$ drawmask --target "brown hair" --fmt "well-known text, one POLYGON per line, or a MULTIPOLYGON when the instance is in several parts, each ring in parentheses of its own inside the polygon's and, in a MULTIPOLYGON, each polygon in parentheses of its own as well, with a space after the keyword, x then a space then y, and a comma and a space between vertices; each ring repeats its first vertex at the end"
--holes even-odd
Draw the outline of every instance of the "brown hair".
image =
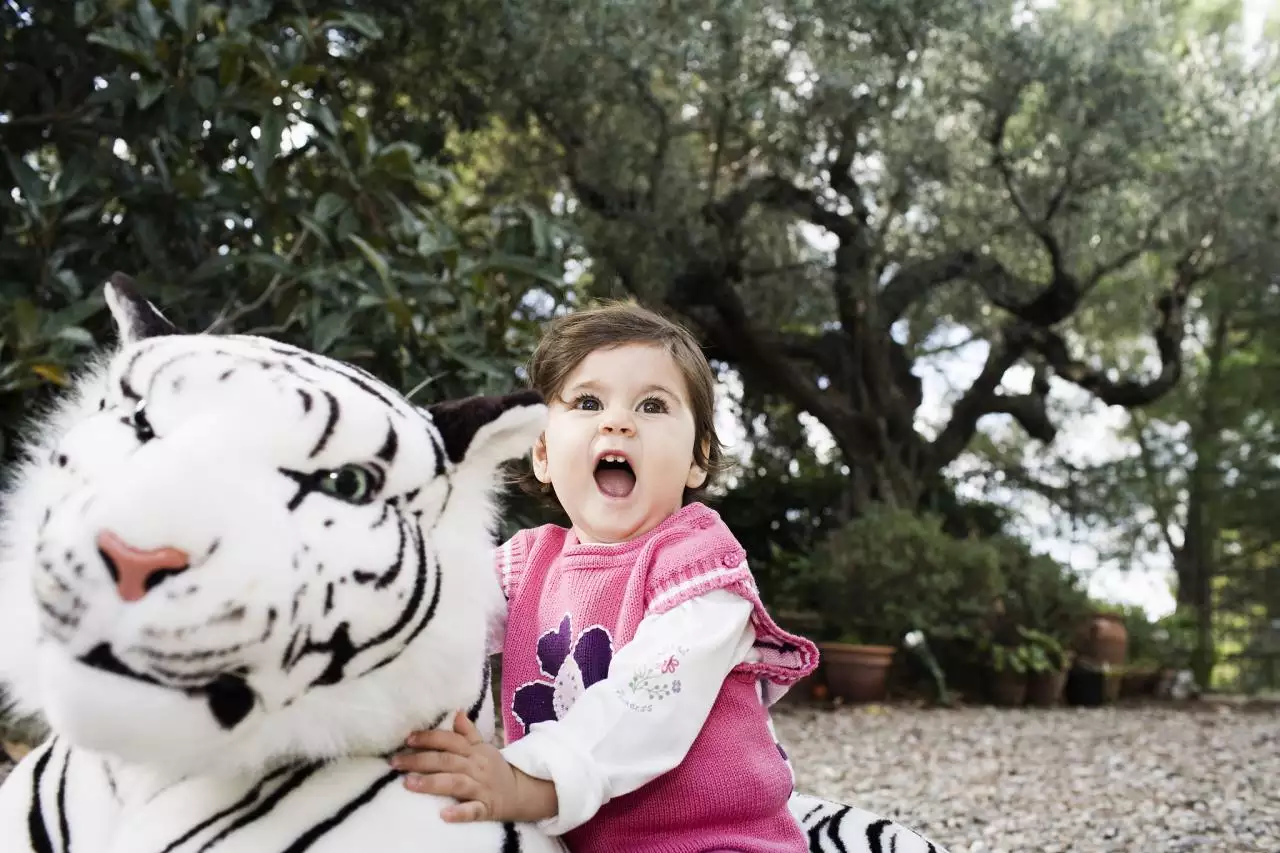
MULTIPOLYGON (((631 344, 656 345, 666 350, 683 376, 694 420, 693 461, 708 474, 703 484, 695 488, 685 488, 683 499, 687 503, 702 493, 723 466, 723 447, 714 425, 715 403, 714 374, 696 338, 686 327, 632 301, 609 301, 556 318, 547 325, 527 367, 529 385, 549 403, 560 395, 569 376, 585 358, 595 351, 631 344)), ((527 492, 545 497, 555 505, 560 506, 551 485, 539 482, 529 467, 523 467, 519 477, 520 486, 527 492)))

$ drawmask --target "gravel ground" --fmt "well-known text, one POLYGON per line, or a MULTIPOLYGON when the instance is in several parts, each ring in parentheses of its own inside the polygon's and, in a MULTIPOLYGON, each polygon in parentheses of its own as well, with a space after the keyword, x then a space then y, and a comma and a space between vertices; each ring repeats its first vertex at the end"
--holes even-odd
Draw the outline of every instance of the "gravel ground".
MULTIPOLYGON (((945 711, 888 706, 828 710, 782 707, 775 714, 780 735, 797 768, 799 786, 806 791, 848 802, 915 827, 955 853, 1268 853, 1280 852, 1280 711, 1180 710, 1164 707, 1015 711, 981 708, 945 711)), ((0 759, 0 780, 9 767, 0 759)))
POLYGON ((850 803, 914 827, 954 853, 1100 853, 1106 851, 1169 853, 1277 853, 1280 849, 1280 712, 1215 709, 1190 710, 1156 706, 1038 711, 976 707, 953 711, 925 710, 892 706, 823 710, 787 707, 776 714, 780 737, 796 765, 799 788, 850 803))

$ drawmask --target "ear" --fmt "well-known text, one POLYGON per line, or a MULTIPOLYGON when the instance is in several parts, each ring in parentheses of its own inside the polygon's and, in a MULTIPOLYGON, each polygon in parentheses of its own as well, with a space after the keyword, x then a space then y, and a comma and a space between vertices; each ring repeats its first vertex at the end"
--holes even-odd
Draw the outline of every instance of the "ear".
MULTIPOLYGON (((709 473, 695 462, 692 462, 686 480, 686 487, 693 489, 701 487, 706 481, 709 473)), ((709 457, 710 451, 710 441, 704 438, 701 443, 702 451, 704 458, 709 457)))
POLYGON ((495 467, 508 460, 522 456, 543 429, 548 409, 537 391, 522 391, 502 396, 478 396, 457 400, 444 401, 426 408, 441 435, 447 457, 452 464, 479 463, 495 467))
POLYGON ((695 463, 692 463, 689 470, 685 485, 688 488, 695 489, 700 487, 706 482, 708 475, 706 471, 695 463))
POLYGON ((121 347, 147 338, 163 335, 181 334, 179 330, 152 304, 140 295, 132 278, 120 272, 115 272, 105 286, 105 299, 114 320, 121 347))
POLYGON ((549 467, 545 437, 545 432, 541 432, 533 444, 531 456, 532 469, 536 479, 541 483, 545 484, 550 482, 549 467))

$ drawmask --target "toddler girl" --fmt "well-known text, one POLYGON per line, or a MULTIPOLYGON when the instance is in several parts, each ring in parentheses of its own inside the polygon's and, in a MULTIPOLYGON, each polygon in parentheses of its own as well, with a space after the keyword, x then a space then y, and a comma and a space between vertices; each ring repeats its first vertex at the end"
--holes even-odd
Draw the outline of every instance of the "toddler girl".
POLYGON ((781 630, 764 610, 739 543, 714 511, 694 499, 721 463, 721 447, 714 426, 714 376, 696 341, 686 329, 634 304, 620 303, 577 312, 551 323, 530 362, 530 381, 549 404, 548 423, 532 450, 534 485, 562 506, 571 526, 548 525, 520 532, 496 549, 496 566, 508 604, 503 651, 501 706, 507 747, 486 745, 465 715, 457 714, 454 731, 417 732, 406 741, 421 750, 396 757, 409 789, 451 796, 462 801, 444 811, 446 820, 534 820, 577 853, 616 851, 804 851, 808 843, 787 806, 793 779, 766 710, 791 683, 815 669, 818 653, 811 642, 781 630))

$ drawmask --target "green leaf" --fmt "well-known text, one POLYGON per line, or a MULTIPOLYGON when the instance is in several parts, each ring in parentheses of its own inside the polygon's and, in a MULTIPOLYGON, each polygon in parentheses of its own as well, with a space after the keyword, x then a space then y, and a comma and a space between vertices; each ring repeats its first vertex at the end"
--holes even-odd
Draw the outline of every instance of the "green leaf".
POLYGON ((237 45, 224 45, 220 56, 219 75, 219 85, 226 89, 231 88, 238 83, 242 75, 244 66, 244 51, 237 45))
POLYGON ((77 0, 74 7, 74 22, 77 28, 83 28, 97 16, 97 4, 96 0, 77 0))
POLYGON ((191 89, 193 97, 200 108, 205 111, 210 111, 218 100, 218 87, 210 77, 199 75, 192 82, 191 89))
POLYGON ((80 299, 83 295, 83 289, 79 279, 73 270, 63 268, 56 273, 55 278, 70 296, 76 299, 80 299))
POLYGON ((55 337, 60 340, 66 341, 79 346, 90 348, 95 345, 95 340, 92 334, 87 330, 79 326, 66 326, 59 330, 55 337))
POLYGON ((6 150, 5 155, 7 164, 19 191, 29 203, 37 206, 46 200, 45 186, 39 174, 22 159, 6 150))
POLYGON ((94 175, 93 164, 86 155, 73 157, 65 163, 57 177, 55 194, 58 202, 64 204, 74 198, 88 183, 94 175))
POLYGON ((336 118, 327 104, 319 102, 311 102, 308 112, 308 117, 311 122, 320 126, 331 136, 339 136, 339 126, 336 118))
POLYGON ((100 202, 94 202, 82 205, 74 209, 70 212, 61 217, 61 222, 68 224, 73 224, 87 221, 96 216, 100 209, 100 202))
POLYGON ((200 0, 170 0, 170 16, 179 27, 184 35, 189 38, 193 34, 198 23, 201 5, 200 0))
POLYGON ((139 108, 145 110, 153 104, 164 94, 168 87, 166 83, 160 79, 147 77, 139 80, 137 87, 136 103, 139 108))
POLYGON ((136 7, 137 18, 143 32, 153 41, 159 38, 163 30, 163 21, 150 0, 137 0, 136 7))
POLYGON ((36 343, 39 333, 40 319, 38 310, 30 300, 21 298, 14 301, 12 307, 12 316, 17 335, 17 345, 19 349, 29 349, 36 343))
POLYGON ((354 243, 377 273, 384 286, 390 288, 390 267, 384 256, 359 235, 353 233, 349 235, 347 239, 354 243))
POLYGON ((303 229, 314 236, 320 245, 326 248, 330 248, 333 244, 323 226, 315 220, 312 216, 305 214, 299 214, 298 219, 303 229))
POLYGON ((325 192, 320 196, 315 206, 313 215, 316 221, 320 223, 327 222, 347 207, 347 201, 340 196, 331 192, 325 192))
POLYGON ((319 353, 327 353, 338 340, 346 336, 350 328, 348 315, 341 313, 335 313, 324 316, 314 327, 312 338, 312 347, 319 353))
POLYGON ((218 67, 223 49, 222 39, 217 37, 207 39, 198 43, 192 52, 189 64, 194 68, 205 71, 218 67))
POLYGON ((374 160, 375 167, 398 179, 410 179, 414 177, 414 165, 420 153, 419 147, 409 142, 397 141, 382 147, 378 152, 374 160))
POLYGON ((164 249, 162 239, 153 221, 145 214, 132 217, 134 235, 139 247, 147 261, 158 274, 163 274, 168 268, 168 259, 164 249))
POLYGON ((563 284, 561 276, 555 271, 531 259, 521 256, 496 253, 482 259, 463 265, 457 272, 459 278, 489 272, 504 272, 525 275, 540 281, 555 285, 563 284))
POLYGON ((265 189, 268 175, 279 149, 283 129, 284 119, 280 113, 272 111, 265 114, 259 126, 260 134, 253 158, 253 170, 254 178, 259 187, 265 189))
POLYGON ((108 27, 88 34, 85 39, 88 43, 96 44, 116 52, 149 69, 155 68, 155 58, 136 36, 118 27, 108 27))
POLYGON ((370 39, 380 39, 384 34, 374 18, 363 13, 347 12, 338 17, 333 24, 337 26, 346 26, 370 39))
POLYGON ((342 211, 335 227, 335 239, 339 242, 345 241, 347 237, 357 232, 360 227, 360 222, 354 211, 350 206, 342 211))
POLYGON ((248 2, 237 2, 232 4, 226 19, 226 26, 229 33, 234 34, 242 32, 267 18, 270 12, 270 5, 259 0, 248 0, 248 2))

